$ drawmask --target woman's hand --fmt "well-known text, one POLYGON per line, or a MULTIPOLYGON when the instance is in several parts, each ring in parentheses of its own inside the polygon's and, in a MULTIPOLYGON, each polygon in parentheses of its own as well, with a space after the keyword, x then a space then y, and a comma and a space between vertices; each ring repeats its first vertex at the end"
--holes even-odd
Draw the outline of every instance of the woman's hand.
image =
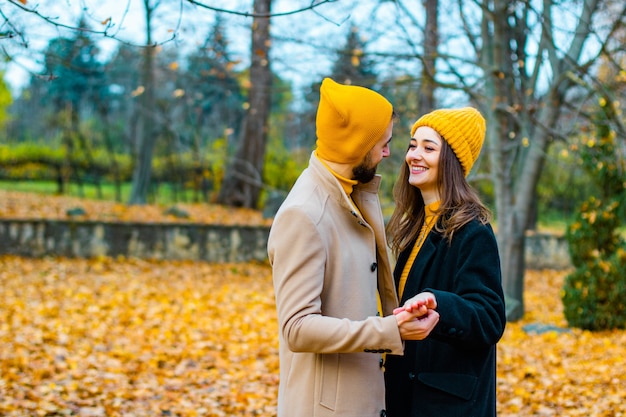
POLYGON ((427 310, 434 310, 437 308, 437 304, 436 299, 434 294, 430 292, 423 292, 416 295, 410 299, 405 302, 404 306, 394 309, 394 315, 402 311, 421 313, 418 317, 426 313, 427 310))

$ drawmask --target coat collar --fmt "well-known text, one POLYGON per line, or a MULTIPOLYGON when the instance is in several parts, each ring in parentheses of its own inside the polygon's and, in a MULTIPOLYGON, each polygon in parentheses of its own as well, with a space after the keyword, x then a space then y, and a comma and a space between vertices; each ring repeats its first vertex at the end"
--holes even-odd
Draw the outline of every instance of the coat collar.
MULTIPOLYGON (((331 198, 348 210, 353 211, 348 197, 344 191, 339 181, 323 164, 315 155, 314 151, 310 156, 309 167, 313 174, 320 182, 331 198)), ((367 193, 378 194, 381 181, 381 176, 377 174, 369 183, 359 183, 354 186, 352 194, 354 202, 358 200, 355 196, 361 193, 367 193)))

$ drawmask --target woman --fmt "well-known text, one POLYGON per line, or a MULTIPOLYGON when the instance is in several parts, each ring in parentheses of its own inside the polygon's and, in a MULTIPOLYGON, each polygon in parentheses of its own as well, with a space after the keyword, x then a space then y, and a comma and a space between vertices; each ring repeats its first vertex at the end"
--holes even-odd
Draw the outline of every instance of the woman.
POLYGON ((459 109, 439 109, 423 116, 413 126, 404 165, 394 189, 396 208, 387 226, 387 233, 391 249, 397 257, 394 276, 403 309, 409 311, 422 305, 438 309, 439 322, 427 338, 421 341, 407 341, 404 356, 388 355, 385 368, 387 415, 391 417, 418 416, 472 416, 487 417, 496 415, 496 344, 502 336, 506 323, 499 257, 496 240, 490 224, 490 214, 466 179, 481 150, 485 134, 485 120, 475 108, 468 107, 459 109))

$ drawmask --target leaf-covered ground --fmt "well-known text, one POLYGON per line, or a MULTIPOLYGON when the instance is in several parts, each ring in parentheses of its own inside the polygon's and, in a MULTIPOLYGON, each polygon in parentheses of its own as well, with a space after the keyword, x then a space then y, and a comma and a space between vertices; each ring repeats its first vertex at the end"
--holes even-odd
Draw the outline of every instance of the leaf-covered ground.
MULTIPOLYGON (((274 416, 278 377, 277 330, 270 267, 262 264, 217 265, 198 262, 163 262, 104 258, 88 260, 72 259, 31 259, 0 255, 0 415, 5 416, 210 416, 274 416)), ((559 295, 565 272, 529 270, 526 281, 526 315, 521 322, 509 323, 498 349, 498 409, 500 417, 525 416, 626 416, 626 330, 594 333, 566 327, 559 295), (532 333, 529 326, 541 331, 532 333)), ((135 206, 61 196, 49 196, 0 190, 0 217, 66 219, 68 210, 79 206, 87 213, 75 220, 146 222, 185 222, 231 224, 271 224, 258 211, 231 209, 209 204, 176 204, 190 215, 185 219, 166 214, 167 207, 155 205, 135 206)))
POLYGON ((278 365, 276 335, 276 323, 270 272, 267 266, 254 264, 220 265, 192 262, 148 262, 137 260, 30 259, 4 256, 0 258, 0 416, 239 416, 274 416, 278 365))
MULTIPOLYGON (((274 416, 278 379, 277 329, 270 269, 266 264, 217 265, 198 262, 173 262, 114 259, 31 259, 0 255, 0 416, 27 416, 274 416)), ((526 316, 522 322, 510 323, 499 346, 498 387, 499 416, 626 416, 626 331, 592 333, 573 329, 531 335, 522 329, 531 323, 565 328, 558 295, 565 273, 550 271, 530 271, 527 278, 526 316)))
POLYGON ((0 190, 0 217, 16 219, 69 219, 68 210, 79 208, 83 210, 85 214, 73 217, 74 220, 104 221, 111 222, 153 222, 172 223, 189 222, 206 224, 271 225, 271 219, 265 219, 260 211, 202 203, 178 203, 167 206, 154 204, 138 205, 129 205, 115 202, 64 196, 47 195, 34 193, 0 190), (176 212, 184 212, 187 216, 175 216, 176 212))
POLYGON ((522 321, 508 324, 503 338, 498 346, 498 408, 500 417, 525 416, 554 416, 617 417, 626 416, 626 330, 595 332, 567 328, 567 323, 563 315, 560 293, 566 272, 548 271, 528 271, 526 277, 525 306, 526 312, 522 321), (530 331, 536 329, 550 330, 543 332, 530 331))

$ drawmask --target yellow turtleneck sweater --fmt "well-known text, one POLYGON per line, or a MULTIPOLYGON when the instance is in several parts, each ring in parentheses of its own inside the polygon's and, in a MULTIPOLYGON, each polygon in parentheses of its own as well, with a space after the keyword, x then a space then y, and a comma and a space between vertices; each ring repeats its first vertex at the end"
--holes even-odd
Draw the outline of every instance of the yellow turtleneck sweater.
POLYGON ((425 220, 417 239, 408 258, 400 277, 398 288, 398 296, 401 301, 404 289, 409 273, 414 261, 426 238, 432 229, 437 219, 436 212, 440 206, 440 201, 437 201, 425 206, 425 220))
POLYGON ((315 155, 325 168, 336 177, 351 203, 354 209, 360 214, 360 211, 353 201, 351 196, 354 186, 358 184, 358 181, 347 178, 340 175, 336 172, 329 166, 325 162, 325 161, 318 157, 316 151, 315 155))

